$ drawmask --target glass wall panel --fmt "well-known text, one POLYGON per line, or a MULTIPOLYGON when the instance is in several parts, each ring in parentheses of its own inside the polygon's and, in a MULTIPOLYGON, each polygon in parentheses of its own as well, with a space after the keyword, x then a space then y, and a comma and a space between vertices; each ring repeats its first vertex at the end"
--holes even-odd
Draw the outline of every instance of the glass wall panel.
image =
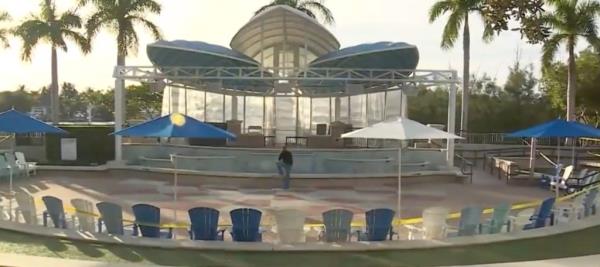
POLYGON ((277 143, 285 143, 286 136, 296 136, 296 97, 276 97, 276 129, 277 143))
POLYGON ((222 94, 208 93, 207 91, 206 96, 206 117, 205 121, 210 122, 223 122, 223 98, 222 94))
POLYGON ((391 92, 387 92, 386 109, 386 119, 396 118, 400 117, 401 113, 401 95, 400 91, 389 91, 391 92))
POLYGON ((298 102, 299 108, 298 113, 299 111, 299 125, 297 125, 298 130, 297 133, 300 136, 305 136, 310 134, 311 108, 311 102, 310 98, 306 97, 301 97, 296 100, 300 101, 298 102))
POLYGON ((349 123, 348 104, 348 97, 340 97, 340 116, 339 120, 346 123, 349 123))
POLYGON ((263 124, 263 97, 251 96, 246 96, 246 124, 245 126, 247 131, 249 127, 258 127, 262 128, 263 124))
POLYGON ((352 126, 356 128, 361 127, 367 127, 366 104, 366 95, 356 95, 350 97, 351 111, 351 117, 350 119, 352 126))
POLYGON ((330 98, 313 98, 312 103, 312 129, 311 133, 316 135, 316 124, 325 124, 329 125, 330 119, 330 111, 329 107, 330 103, 330 98))
POLYGON ((180 94, 184 96, 187 95, 187 104, 186 101, 181 101, 179 104, 179 111, 188 115, 201 121, 207 121, 204 113, 205 97, 205 91, 189 90, 185 91, 184 89, 180 89, 180 94), (187 105, 187 110, 185 109, 187 105))
POLYGON ((367 99, 368 97, 368 102, 367 119, 368 125, 371 125, 380 122, 384 120, 384 105, 385 93, 375 93, 371 94, 368 94, 367 99))
POLYGON ((225 121, 233 120, 232 119, 232 107, 231 109, 232 103, 232 96, 226 95, 225 96, 225 121))
POLYGON ((264 134, 270 136, 274 135, 275 134, 274 129, 275 118, 274 101, 273 103, 274 99, 273 97, 265 97, 264 100, 265 105, 264 124, 264 134))

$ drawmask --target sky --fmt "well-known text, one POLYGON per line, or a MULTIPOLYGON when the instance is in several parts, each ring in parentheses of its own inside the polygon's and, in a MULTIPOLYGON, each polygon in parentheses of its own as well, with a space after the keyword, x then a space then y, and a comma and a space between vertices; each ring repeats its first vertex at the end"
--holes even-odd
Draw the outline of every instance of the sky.
MULTIPOLYGON (((336 20, 335 26, 326 26, 338 39, 343 47, 366 43, 382 41, 400 41, 410 43, 418 46, 420 53, 419 69, 451 69, 462 70, 462 46, 460 40, 454 49, 444 50, 440 48, 441 35, 446 18, 444 17, 431 25, 428 21, 428 10, 435 0, 327 0, 326 4, 332 11, 336 20)), ((228 47, 232 37, 252 16, 255 10, 270 0, 158 0, 162 4, 163 10, 159 16, 149 16, 161 29, 165 40, 183 39, 188 40, 199 40, 228 47)), ((93 52, 84 56, 73 43, 69 43, 69 52, 60 51, 58 55, 59 73, 59 82, 73 82, 80 91, 89 87, 100 89, 110 88, 114 83, 112 76, 113 67, 116 63, 116 44, 114 34, 108 31, 103 31, 93 40, 93 52)), ((471 72, 477 75, 485 73, 503 83, 508 73, 508 67, 515 62, 517 51, 519 51, 521 64, 534 64, 536 72, 539 68, 540 45, 530 45, 521 39, 519 32, 504 32, 491 43, 486 44, 481 41, 482 25, 480 19, 473 19, 471 23, 472 46, 471 59, 471 72)), ((15 38, 11 38, 9 49, 0 49, 0 91, 13 90, 23 83, 29 89, 36 90, 50 83, 50 47, 46 44, 39 45, 34 51, 31 62, 24 62, 20 60, 21 42, 15 38)), ((37 11, 40 0, 0 0, 0 9, 9 12, 14 20, 13 24, 0 25, 6 27, 22 21, 30 14, 37 11)), ((138 54, 127 57, 127 65, 151 65, 146 55, 145 46, 153 41, 143 28, 138 28, 141 38, 138 54)), ((55 0, 60 12, 75 7, 75 0, 55 0)), ((90 14, 90 8, 81 8, 80 13, 84 18, 90 14)))

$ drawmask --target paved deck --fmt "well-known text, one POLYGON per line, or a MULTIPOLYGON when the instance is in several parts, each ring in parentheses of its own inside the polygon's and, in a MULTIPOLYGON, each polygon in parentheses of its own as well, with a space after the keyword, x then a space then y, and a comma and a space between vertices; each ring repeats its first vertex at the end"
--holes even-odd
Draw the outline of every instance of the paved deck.
MULTIPOLYGON (((182 177, 179 182, 178 201, 173 201, 172 176, 164 174, 153 174, 138 172, 42 172, 35 177, 18 180, 14 183, 15 189, 28 192, 38 199, 47 194, 61 198, 67 204, 73 198, 83 198, 93 202, 108 201, 117 203, 125 208, 125 218, 132 218, 132 212, 127 208, 138 203, 147 203, 155 205, 164 210, 161 214, 163 223, 173 222, 174 218, 173 208, 177 210, 177 222, 188 222, 187 210, 194 207, 203 206, 215 208, 221 211, 220 224, 229 224, 228 211, 238 207, 253 207, 265 211, 262 224, 271 225, 275 222, 270 211, 283 208, 292 208, 304 211, 307 216, 307 223, 317 223, 321 221, 321 213, 332 208, 345 208, 355 212, 355 220, 364 219, 364 212, 373 208, 396 208, 397 194, 397 180, 377 178, 371 179, 314 179, 292 180, 292 190, 287 192, 277 189, 280 180, 275 177, 256 179, 200 177, 182 177)), ((467 205, 474 204, 490 207, 502 202, 518 203, 541 199, 551 195, 549 191, 533 186, 508 185, 502 181, 476 168, 473 184, 464 184, 449 182, 431 182, 403 184, 402 199, 402 214, 404 218, 420 216, 425 207, 442 206, 456 212, 467 205)), ((0 191, 8 191, 7 184, 0 185, 0 191)))

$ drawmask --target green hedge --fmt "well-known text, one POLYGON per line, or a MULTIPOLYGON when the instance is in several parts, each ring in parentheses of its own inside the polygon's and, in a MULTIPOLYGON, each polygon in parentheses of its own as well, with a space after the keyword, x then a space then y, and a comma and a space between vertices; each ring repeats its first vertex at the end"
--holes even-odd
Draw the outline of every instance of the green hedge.
POLYGON ((80 126, 68 125, 70 126, 59 126, 70 134, 66 136, 47 135, 46 144, 47 157, 49 164, 56 165, 101 165, 109 161, 114 159, 114 136, 108 135, 114 131, 114 126, 80 126), (77 138, 77 161, 62 161, 60 158, 60 138, 77 138))

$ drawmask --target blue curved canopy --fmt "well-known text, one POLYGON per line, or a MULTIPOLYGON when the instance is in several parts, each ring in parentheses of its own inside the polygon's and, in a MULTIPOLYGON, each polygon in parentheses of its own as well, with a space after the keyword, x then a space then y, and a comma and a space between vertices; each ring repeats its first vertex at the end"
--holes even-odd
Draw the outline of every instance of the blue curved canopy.
POLYGON ((309 66, 316 67, 351 68, 380 69, 407 69, 412 70, 416 68, 419 60, 419 53, 417 47, 403 42, 379 42, 375 43, 363 44, 345 48, 330 53, 320 57, 311 62, 309 66))
POLYGON ((241 53, 222 46, 207 43, 198 41, 187 41, 183 40, 167 41, 161 40, 147 46, 147 54, 152 63, 158 66, 179 66, 202 67, 247 67, 260 65, 255 60, 241 53))
POLYGON ((43 133, 64 134, 68 134, 68 132, 31 117, 16 110, 12 109, 7 111, 0 113, 0 132, 23 134, 28 133, 43 133))
POLYGON ((195 138, 228 139, 233 139, 237 138, 234 134, 207 123, 201 122, 191 117, 178 113, 174 113, 142 123, 113 133, 115 135, 137 137, 172 137, 195 138))
POLYGON ((570 137, 574 138, 579 137, 600 137, 600 129, 574 121, 569 121, 557 119, 522 130, 511 133, 506 136, 511 137, 531 137, 535 138, 548 137, 570 137))

